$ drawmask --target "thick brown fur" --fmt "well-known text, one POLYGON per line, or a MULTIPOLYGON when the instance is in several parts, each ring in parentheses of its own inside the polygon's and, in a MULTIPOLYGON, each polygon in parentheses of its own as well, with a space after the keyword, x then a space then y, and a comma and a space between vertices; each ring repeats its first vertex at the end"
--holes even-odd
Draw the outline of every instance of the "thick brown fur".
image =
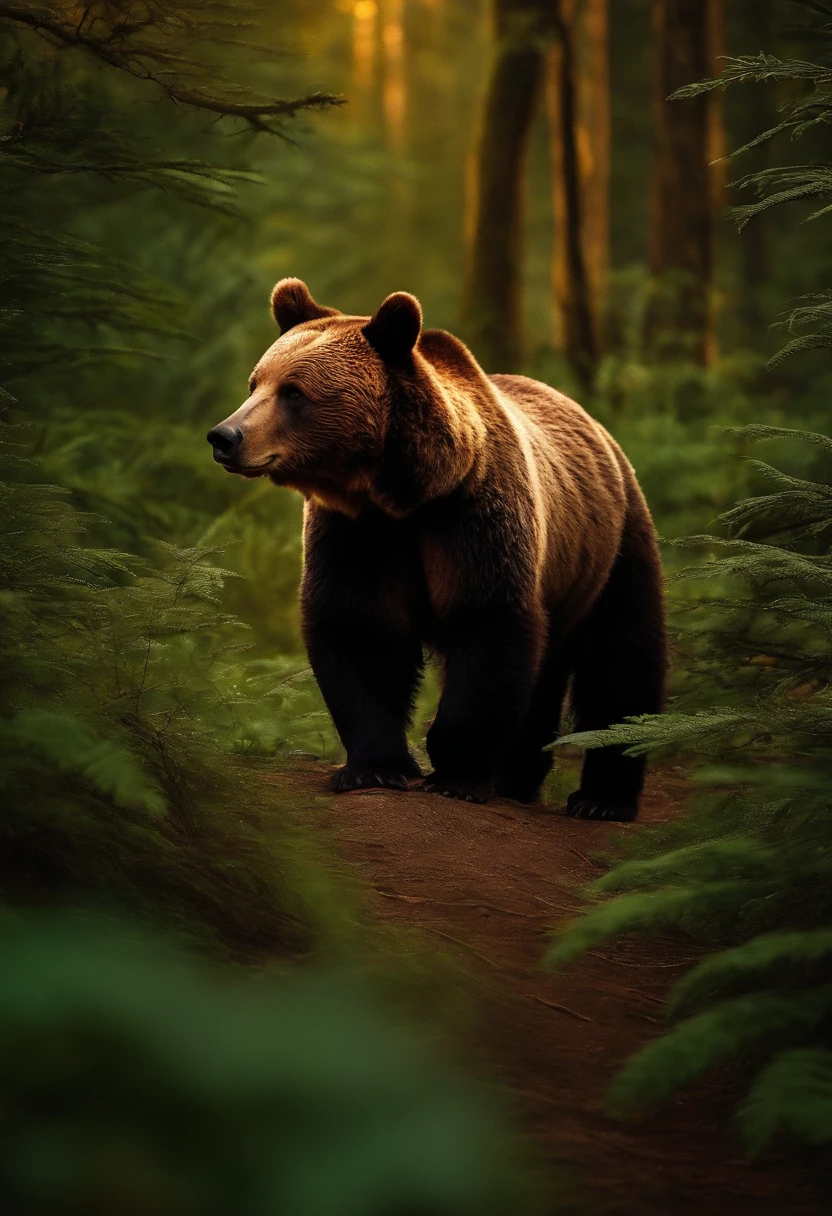
MULTIPOLYGON (((441 330, 420 331, 421 311, 414 297, 396 292, 372 318, 346 317, 317 305, 299 280, 283 280, 271 299, 282 334, 253 370, 251 398, 211 434, 216 456, 229 470, 298 489, 307 498, 302 613, 309 658, 348 754, 334 782, 337 790, 383 784, 403 787, 418 771, 406 748, 405 736, 426 645, 442 656, 445 689, 426 743, 435 769, 426 788, 480 802, 496 788, 509 797, 534 800, 546 774, 568 684, 577 729, 593 729, 661 708, 666 658, 660 564, 654 528, 632 468, 611 436, 578 405, 554 389, 521 376, 486 376, 462 342, 441 330)), ((569 813, 590 818, 634 818, 644 763, 607 748, 588 753, 580 789, 568 800, 569 813)))

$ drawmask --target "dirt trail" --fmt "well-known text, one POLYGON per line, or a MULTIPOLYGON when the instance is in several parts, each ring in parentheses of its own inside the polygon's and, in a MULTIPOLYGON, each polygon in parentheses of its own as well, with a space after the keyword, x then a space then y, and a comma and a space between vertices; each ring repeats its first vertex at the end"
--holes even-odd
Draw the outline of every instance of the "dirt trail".
MULTIPOLYGON (((334 799, 335 827, 344 855, 372 889, 377 915, 421 928, 483 978, 485 1039, 492 1064, 501 1080, 515 1091, 529 1130, 552 1162, 577 1166, 589 1191, 588 1211, 608 1216, 814 1214, 824 1209, 810 1182, 795 1164, 775 1157, 753 1166, 746 1161, 731 1125, 731 1080, 713 1077, 647 1119, 624 1125, 604 1117, 600 1106, 604 1090, 626 1056, 661 1030, 662 996, 687 963, 684 947, 668 942, 622 943, 596 950, 558 976, 539 971, 547 931, 572 916, 577 904, 561 883, 584 883, 600 872, 590 855, 639 825, 598 825, 570 820, 548 808, 527 808, 501 799, 481 807, 415 792, 370 791, 334 799)), ((659 774, 648 784, 641 821, 658 823, 678 811, 685 795, 681 779, 659 774)), ((325 787, 328 771, 314 764, 305 776, 320 791, 325 787)))

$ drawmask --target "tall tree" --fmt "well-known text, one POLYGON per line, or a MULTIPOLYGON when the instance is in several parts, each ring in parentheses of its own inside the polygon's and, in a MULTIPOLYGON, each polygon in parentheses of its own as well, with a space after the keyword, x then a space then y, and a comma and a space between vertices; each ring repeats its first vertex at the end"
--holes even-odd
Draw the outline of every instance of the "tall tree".
POLYGON ((672 289, 673 300, 651 310, 649 326, 652 343, 661 349, 685 349, 697 362, 705 363, 716 353, 711 298, 715 257, 716 209, 719 193, 710 161, 721 148, 721 123, 715 99, 703 96, 679 102, 668 101, 671 94, 689 83, 713 75, 715 55, 721 46, 724 17, 722 0, 654 0, 656 59, 654 114, 655 134, 650 213, 649 264, 652 275, 672 289))
POLYGON ((384 116, 388 147, 395 153, 402 152, 405 132, 406 88, 404 72, 404 0, 384 0, 382 12, 382 39, 384 68, 383 101, 384 116))
POLYGON ((607 0, 560 0, 560 37, 552 53, 547 78, 547 107, 551 132, 555 240, 552 270, 558 344, 582 379, 589 377, 601 343, 601 321, 609 252, 610 102, 607 0))
POLYGON ((473 177, 471 237, 463 303, 463 329, 487 370, 511 371, 519 369, 523 358, 521 298, 522 288, 521 270, 524 174, 529 133, 543 82, 547 52, 557 33, 557 18, 548 0, 494 0, 494 56, 480 124, 473 177))
POLYGON ((378 20, 378 7, 375 0, 355 0, 352 9, 352 86, 355 97, 362 101, 371 88, 375 76, 378 20))
MULTIPOLYGON (((737 311, 745 327, 744 340, 753 342, 770 320, 764 288, 772 277, 772 215, 764 213, 743 230, 743 238, 738 247, 740 292, 737 311)), ((749 91, 744 89, 734 101, 734 135, 740 147, 751 143, 760 132, 777 126, 779 121, 777 100, 770 89, 749 91)), ((772 50, 772 38, 775 32, 774 0, 742 0, 733 15, 735 37, 747 38, 747 31, 754 30, 757 45, 765 52, 772 50)), ((738 163, 742 168, 742 175, 767 169, 771 163, 771 144, 765 141, 746 153, 738 163)))

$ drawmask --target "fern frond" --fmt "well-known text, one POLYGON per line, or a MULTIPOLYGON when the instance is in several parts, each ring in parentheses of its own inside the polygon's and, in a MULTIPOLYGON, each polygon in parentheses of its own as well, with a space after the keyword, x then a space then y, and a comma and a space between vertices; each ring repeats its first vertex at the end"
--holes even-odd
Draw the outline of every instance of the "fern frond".
POLYGON ((154 816, 163 815, 167 808, 166 800, 157 783, 146 774, 135 756, 122 744, 113 740, 98 740, 86 724, 73 715, 44 709, 33 709, 20 712, 5 728, 6 738, 15 746, 38 754, 42 761, 64 774, 78 774, 87 780, 95 791, 110 796, 116 806, 145 811, 154 816))
POLYGON ((561 933, 545 955, 545 963, 548 968, 557 969, 604 941, 620 935, 636 935, 680 930, 695 936, 717 924, 731 926, 744 905, 756 895, 769 893, 771 884, 744 879, 686 886, 667 886, 659 890, 623 895, 594 907, 561 933))
POLYGON ((780 1049, 815 1033, 832 1012, 832 985, 826 984, 811 990, 790 994, 765 991, 721 1002, 711 1009, 683 1021, 662 1037, 650 1043, 629 1060, 613 1084, 609 1096, 610 1109, 620 1115, 657 1105, 677 1090, 689 1084, 710 1068, 724 1060, 762 1050, 774 1040, 780 1049))
POLYGON ((825 69, 812 62, 793 59, 785 60, 773 55, 760 52, 755 55, 746 55, 722 58, 723 66, 720 76, 685 85, 670 96, 672 100, 690 98, 719 89, 723 90, 735 83, 760 83, 799 80, 804 80, 819 84, 832 84, 832 69, 825 69))
POLYGON ((767 1067, 763 1069, 737 1113, 741 1134, 751 1156, 758 1156, 778 1134, 786 1135, 794 1142, 815 1147, 823 1147, 832 1142, 832 1051, 821 1048, 798 1048, 777 1053, 767 1067))
POLYGON ((702 881, 735 881, 741 879, 759 880, 770 874, 777 865, 778 856, 774 849, 744 837, 727 837, 699 842, 660 854, 658 857, 624 861, 592 884, 591 890, 597 894, 649 889, 662 884, 681 885, 691 880, 702 881))
POLYGON ((699 1005, 709 1003, 717 998, 757 987, 771 987, 776 976, 777 983, 797 990, 826 977, 832 957, 832 928, 797 932, 778 932, 762 934, 737 947, 708 956, 675 985, 668 1002, 668 1015, 675 1019, 699 1005))

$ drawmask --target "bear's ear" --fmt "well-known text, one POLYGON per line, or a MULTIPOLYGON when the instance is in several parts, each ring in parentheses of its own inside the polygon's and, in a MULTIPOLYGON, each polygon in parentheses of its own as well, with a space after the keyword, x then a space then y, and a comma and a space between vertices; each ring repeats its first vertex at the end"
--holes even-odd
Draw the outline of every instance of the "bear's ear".
POLYGON ((282 334, 304 322, 331 316, 339 315, 337 310, 318 305, 312 297, 305 283, 295 278, 286 278, 279 281, 274 288, 271 297, 272 312, 282 334))
POLYGON ((393 364, 407 362, 420 335, 422 320, 421 306, 415 297, 405 292, 397 292, 387 297, 375 314, 363 329, 363 334, 385 362, 393 364))

